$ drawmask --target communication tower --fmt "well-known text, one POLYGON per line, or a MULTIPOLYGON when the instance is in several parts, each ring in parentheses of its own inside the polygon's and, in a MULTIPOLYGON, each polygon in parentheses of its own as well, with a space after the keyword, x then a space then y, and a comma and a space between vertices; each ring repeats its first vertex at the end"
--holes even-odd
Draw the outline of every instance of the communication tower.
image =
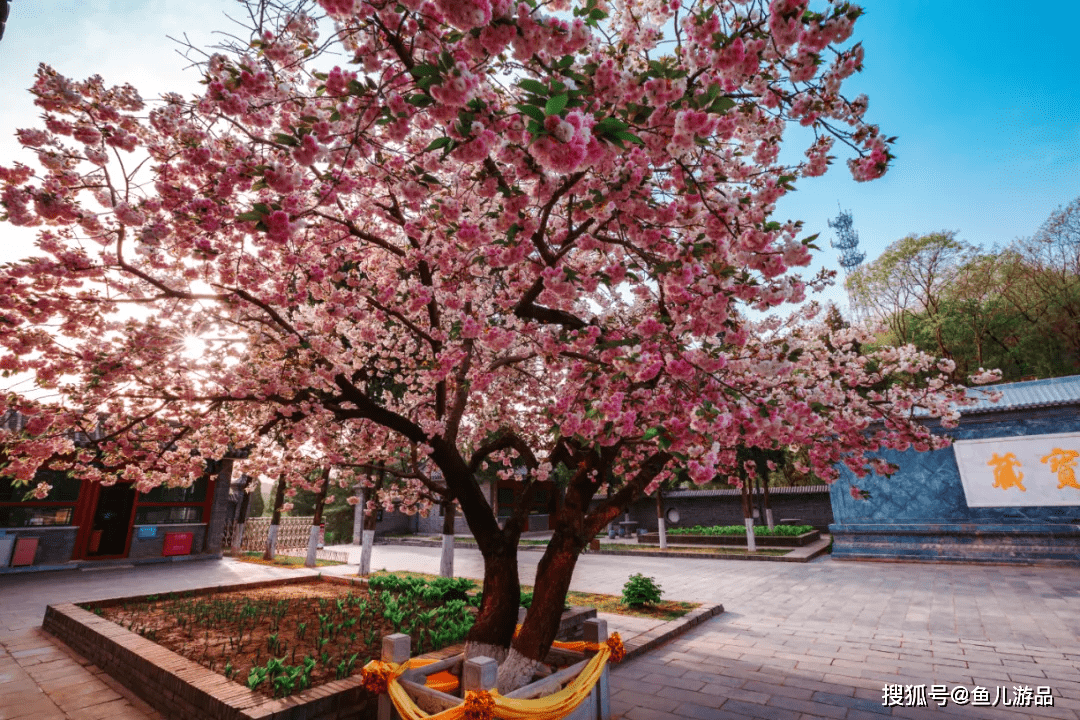
MULTIPOLYGON (((840 251, 839 262, 844 271, 845 281, 845 288, 847 288, 846 281, 850 274, 860 266, 865 257, 865 253, 859 250, 859 241, 858 234, 853 228, 853 221, 851 212, 840 209, 838 216, 834 219, 827 221, 828 226, 836 231, 837 239, 830 242, 831 246, 840 251)), ((860 312, 849 288, 848 291, 848 303, 854 321, 860 320, 860 312)))

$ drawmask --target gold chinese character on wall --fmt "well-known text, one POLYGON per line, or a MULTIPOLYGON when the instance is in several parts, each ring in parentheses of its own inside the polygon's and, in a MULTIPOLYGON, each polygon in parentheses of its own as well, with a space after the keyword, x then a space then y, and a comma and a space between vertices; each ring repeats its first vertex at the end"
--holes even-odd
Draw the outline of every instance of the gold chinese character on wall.
POLYGON ((1012 452, 1008 452, 1003 457, 994 452, 991 459, 985 464, 992 466, 995 480, 992 486, 1005 490, 1015 486, 1025 493, 1027 489, 1022 485, 1023 473, 1016 474, 1012 468, 1022 466, 1020 462, 1012 452))
POLYGON ((1080 483, 1077 482, 1076 473, 1077 462, 1080 457, 1080 452, 1073 450, 1066 450, 1059 448, 1054 448, 1051 453, 1041 458, 1041 463, 1049 463, 1051 472, 1058 474, 1058 489, 1069 487, 1080 489, 1080 483))

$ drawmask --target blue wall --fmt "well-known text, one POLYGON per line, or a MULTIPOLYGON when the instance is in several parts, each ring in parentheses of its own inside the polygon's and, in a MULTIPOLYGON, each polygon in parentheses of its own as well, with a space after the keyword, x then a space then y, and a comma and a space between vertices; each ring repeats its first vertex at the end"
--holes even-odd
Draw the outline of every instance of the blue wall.
MULTIPOLYGON (((834 556, 840 558, 895 560, 938 560, 1012 562, 1043 562, 1080 564, 1080 506, 968 508, 952 448, 928 453, 884 451, 879 455, 902 468, 890 478, 874 475, 859 479, 844 466, 832 488, 834 556), (852 484, 871 493, 870 500, 856 500, 849 495, 852 484)), ((1080 431, 1080 405, 963 416, 960 426, 947 432, 955 440, 1034 435, 1080 431)), ((937 434, 943 431, 938 427, 930 426, 937 434)))

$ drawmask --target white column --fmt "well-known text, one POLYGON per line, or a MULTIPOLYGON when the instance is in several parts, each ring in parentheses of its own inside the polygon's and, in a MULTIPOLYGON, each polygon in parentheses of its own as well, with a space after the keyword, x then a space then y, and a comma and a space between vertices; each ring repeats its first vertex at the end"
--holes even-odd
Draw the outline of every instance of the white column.
POLYGON ((747 539, 747 548, 749 552, 756 552, 756 542, 753 529, 754 527, 754 523, 753 518, 745 518, 745 523, 747 539))

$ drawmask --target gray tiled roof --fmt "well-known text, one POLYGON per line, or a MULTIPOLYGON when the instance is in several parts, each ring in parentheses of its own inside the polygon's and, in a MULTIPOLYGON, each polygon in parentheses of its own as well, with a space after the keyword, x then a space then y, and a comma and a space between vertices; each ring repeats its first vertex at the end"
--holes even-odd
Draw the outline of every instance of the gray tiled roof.
POLYGON ((979 399, 979 404, 961 409, 962 414, 997 412, 1029 408, 1046 407, 1074 404, 1080 404, 1080 375, 992 385, 968 389, 968 395, 979 399), (996 403, 990 402, 982 391, 984 389, 1002 392, 1002 398, 996 403))

